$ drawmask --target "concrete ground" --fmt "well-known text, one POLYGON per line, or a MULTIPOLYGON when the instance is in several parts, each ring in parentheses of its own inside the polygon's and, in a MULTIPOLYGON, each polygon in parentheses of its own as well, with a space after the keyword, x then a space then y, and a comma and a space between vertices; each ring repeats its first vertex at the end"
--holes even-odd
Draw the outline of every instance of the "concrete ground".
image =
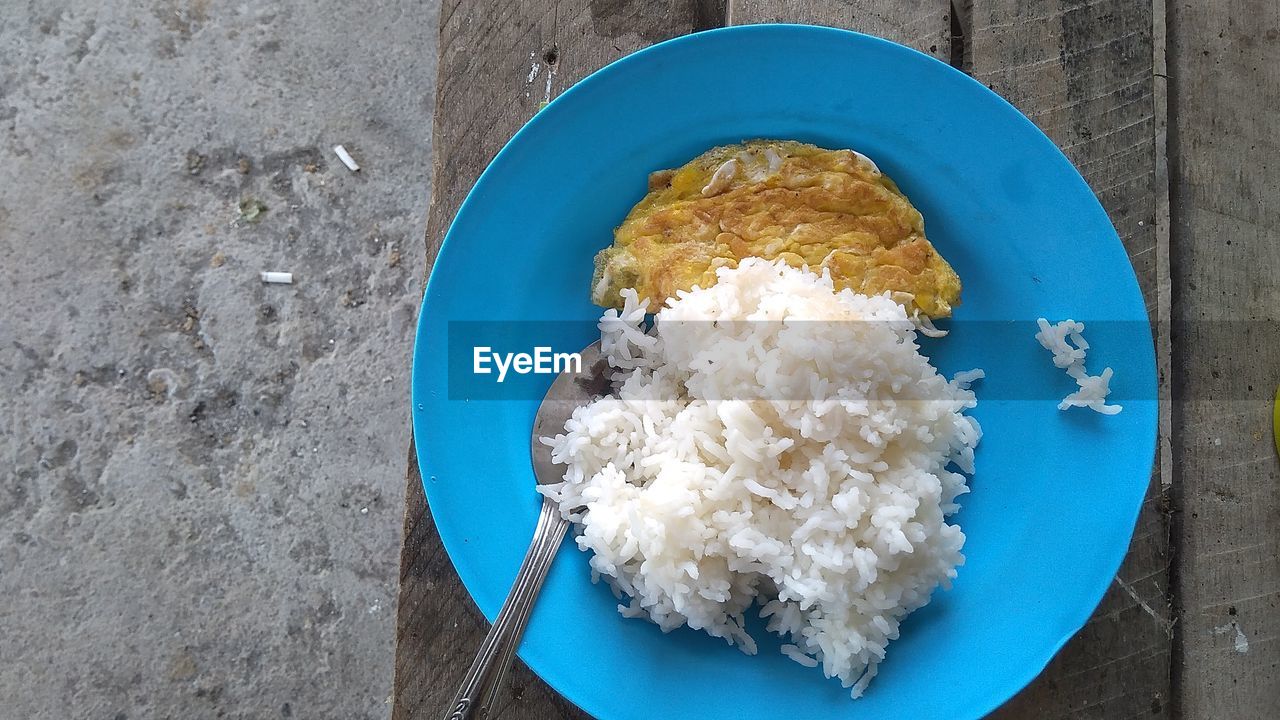
POLYGON ((0 716, 7 718, 380 718, 387 715, 392 671, 394 609, 409 417, 407 403, 411 342, 422 283, 437 32, 437 0, 271 0, 233 4, 204 0, 10 0, 0 8, 0 514, 0 716), (342 142, 363 168, 352 174, 330 151, 342 142), (292 271, 294 285, 263 285, 263 270, 292 271))

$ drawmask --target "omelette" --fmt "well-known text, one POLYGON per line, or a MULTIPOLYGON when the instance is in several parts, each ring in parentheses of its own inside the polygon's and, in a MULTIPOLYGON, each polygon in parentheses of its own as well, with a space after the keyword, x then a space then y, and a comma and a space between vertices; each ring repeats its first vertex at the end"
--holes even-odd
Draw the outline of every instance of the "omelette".
POLYGON ((615 231, 613 245, 597 253, 591 299, 600 306, 622 308, 621 290, 633 287, 654 311, 681 290, 712 285, 719 267, 734 267, 744 258, 784 259, 788 264, 828 271, 837 290, 847 288, 865 295, 888 293, 911 312, 918 311, 931 318, 948 317, 959 300, 961 285, 957 274, 926 238, 921 214, 886 175, 868 158, 851 150, 829 150, 798 142, 758 140, 709 150, 678 169, 653 172, 649 179, 649 191, 615 231))

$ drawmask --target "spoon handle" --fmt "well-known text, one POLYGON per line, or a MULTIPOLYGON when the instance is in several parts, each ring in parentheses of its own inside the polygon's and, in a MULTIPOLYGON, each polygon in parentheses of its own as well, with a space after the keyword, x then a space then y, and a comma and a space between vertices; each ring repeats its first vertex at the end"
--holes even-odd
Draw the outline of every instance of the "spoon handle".
POLYGON ((532 585, 530 599, 522 604, 514 621, 511 633, 506 637, 506 641, 492 673, 491 678, 481 695, 480 718, 487 718, 495 707, 496 700, 503 688, 507 675, 513 664, 523 634, 533 609, 535 599, 538 594, 569 522, 562 519, 553 502, 544 501, 543 512, 551 514, 553 521, 559 521, 560 529, 554 527, 550 530, 552 539, 545 547, 546 557, 545 561, 534 561, 540 570, 532 585))
POLYGON ((491 706, 525 628, 534 602, 569 524, 552 501, 544 499, 534 536, 509 594, 466 674, 459 690, 445 712, 444 720, 475 720, 483 717, 483 712, 491 706))

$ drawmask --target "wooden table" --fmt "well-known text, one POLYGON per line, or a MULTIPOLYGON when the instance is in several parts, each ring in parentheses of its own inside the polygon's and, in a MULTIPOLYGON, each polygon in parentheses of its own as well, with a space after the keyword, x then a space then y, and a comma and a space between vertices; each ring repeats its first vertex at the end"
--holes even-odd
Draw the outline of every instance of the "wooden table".
MULTIPOLYGON (((1232 3, 1096 0, 903 0, 557 0, 446 0, 441 15, 432 208, 426 241, 432 259, 457 207, 487 162, 544 101, 608 62, 663 39, 723 25, 783 21, 850 27, 911 46, 964 70, 1012 102, 1059 144, 1100 197, 1131 256, 1156 330, 1162 404, 1158 464, 1124 565, 1097 612, 1034 683, 993 715, 1000 718, 1280 718, 1280 499, 1269 412, 1279 340, 1274 323, 1280 298, 1280 5, 1272 0, 1238 0, 1232 3)), ((410 452, 393 714, 394 719, 438 718, 487 629, 440 546, 410 452)), ((502 718, 579 718, 585 716, 521 666, 514 671, 502 718)))

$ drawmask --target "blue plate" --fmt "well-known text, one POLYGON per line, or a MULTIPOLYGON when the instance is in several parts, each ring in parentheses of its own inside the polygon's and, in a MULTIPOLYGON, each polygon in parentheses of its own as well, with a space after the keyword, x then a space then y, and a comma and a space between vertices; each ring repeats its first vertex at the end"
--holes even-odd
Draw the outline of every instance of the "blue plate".
MULTIPOLYGON (((631 55, 595 73, 539 112, 496 157, 464 202, 441 249, 422 307, 413 368, 414 431, 425 489, 441 538, 463 582, 487 618, 495 617, 516 572, 538 516, 528 446, 532 417, 550 376, 525 376, 503 401, 481 388, 451 356, 471 357, 459 321, 593 320, 600 312, 587 301, 594 253, 611 242, 611 231, 645 192, 648 171, 680 165, 711 146, 759 137, 795 139, 867 153, 896 181, 924 214, 928 235, 964 280, 963 300, 948 337, 927 347, 944 372, 982 366, 988 373, 975 414, 985 430, 974 479, 957 518, 969 538, 957 582, 908 619, 865 697, 854 702, 838 684, 777 654, 778 642, 757 631, 762 651, 754 658, 687 628, 665 635, 646 621, 622 619, 608 590, 590 583, 587 558, 568 541, 553 567, 519 654, 535 672, 570 700, 601 720, 747 717, 964 719, 987 714, 1027 684, 1092 613, 1125 554, 1153 464, 1156 421, 1154 356, 1142 297, 1121 242, 1089 188, 1057 148, 1016 110, 976 81, 929 57, 886 41, 850 32, 802 26, 774 25, 727 28, 675 39, 631 55), (1113 396, 1126 405, 1120 416, 1105 417, 1085 410, 1057 411, 1056 401, 1075 387, 1032 338, 1036 316, 1090 321, 1090 371, 1114 367, 1113 396)), ((553 326, 544 342, 573 351, 592 340, 588 321, 553 326)), ((547 325, 511 325, 513 335, 547 325)))

